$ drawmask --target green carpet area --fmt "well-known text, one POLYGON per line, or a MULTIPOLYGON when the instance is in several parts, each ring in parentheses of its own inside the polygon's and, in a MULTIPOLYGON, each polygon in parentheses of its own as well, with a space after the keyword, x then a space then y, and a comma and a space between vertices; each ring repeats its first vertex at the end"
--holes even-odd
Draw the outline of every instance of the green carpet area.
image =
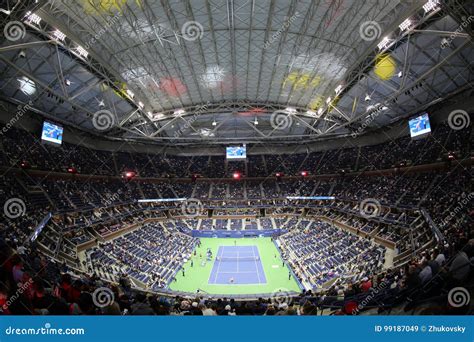
POLYGON ((289 269, 284 265, 281 257, 271 238, 201 238, 202 246, 196 249, 197 255, 192 257, 193 263, 193 267, 191 267, 191 260, 187 261, 184 266, 185 270, 184 278, 181 271, 176 275, 176 280, 170 284, 170 289, 176 291, 195 292, 199 289, 210 294, 251 294, 272 293, 276 291, 300 291, 298 284, 294 278, 289 279, 289 269), (239 246, 257 246, 259 251, 260 256, 267 282, 266 284, 246 285, 231 284, 225 285, 218 285, 208 284, 208 282, 213 265, 219 246, 234 246, 234 242, 239 246), (206 255, 207 248, 211 248, 213 255, 213 261, 206 261, 204 266, 201 265, 206 255), (203 259, 199 258, 202 253, 203 259))

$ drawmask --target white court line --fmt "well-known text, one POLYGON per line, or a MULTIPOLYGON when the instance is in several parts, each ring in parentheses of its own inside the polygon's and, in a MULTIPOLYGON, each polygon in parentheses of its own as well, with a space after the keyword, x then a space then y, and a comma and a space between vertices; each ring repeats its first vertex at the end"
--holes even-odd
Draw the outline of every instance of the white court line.
MULTIPOLYGON (((218 283, 220 284, 209 284, 207 285, 222 286, 222 285, 229 286, 261 286, 265 285, 268 283, 263 283, 245 284, 239 284, 235 283, 231 284, 227 283, 223 284, 218 283)), ((252 293, 252 295, 258 294, 260 293, 252 293)), ((267 293, 268 295, 268 292, 267 293)))
MULTIPOLYGON (((216 273, 214 279, 214 284, 216 283, 217 279, 217 277, 219 273, 220 263, 221 265, 220 261, 215 260, 215 262, 217 261, 218 263, 216 273)), ((219 249, 221 253, 221 256, 224 250, 224 247, 220 247, 219 249)), ((208 283, 209 285, 209 280, 208 283)), ((214 265, 213 266, 214 268, 214 265)))
POLYGON ((256 248, 258 252, 257 246, 220 246, 218 252, 219 255, 215 257, 219 257, 221 258, 225 255, 229 258, 228 254, 232 254, 237 255, 237 271, 230 272, 226 271, 220 271, 221 261, 215 259, 215 262, 218 262, 216 273, 214 278, 214 282, 211 283, 209 277, 208 285, 225 285, 223 284, 217 283, 217 278, 221 272, 221 274, 253 274, 257 273, 257 275, 259 282, 258 284, 224 284, 227 285, 252 286, 259 285, 266 285, 267 283, 261 281, 260 272, 259 273, 255 252, 256 248), (251 256, 253 257, 255 266, 255 271, 249 271, 239 272, 239 264, 240 252, 226 251, 226 247, 232 247, 230 249, 235 249, 235 247, 248 247, 247 250, 242 253, 246 254, 250 257, 251 256), (248 249, 249 247, 253 255, 249 255, 251 252, 248 249))
POLYGON ((240 265, 239 257, 239 253, 237 250, 237 272, 235 273, 239 273, 239 263, 240 265))
POLYGON ((245 256, 245 254, 249 254, 249 256, 251 252, 249 251, 233 252, 226 251, 225 256, 226 257, 231 257, 231 256, 233 257, 244 254, 245 256))
POLYGON ((257 274, 258 280, 259 280, 259 284, 262 283, 261 280, 258 268, 255 252, 255 247, 252 248, 252 254, 253 252, 255 266, 257 274))
POLYGON ((247 271, 233 272, 232 272, 223 271, 219 273, 226 274, 245 274, 250 273, 254 274, 256 272, 251 271, 247 271))

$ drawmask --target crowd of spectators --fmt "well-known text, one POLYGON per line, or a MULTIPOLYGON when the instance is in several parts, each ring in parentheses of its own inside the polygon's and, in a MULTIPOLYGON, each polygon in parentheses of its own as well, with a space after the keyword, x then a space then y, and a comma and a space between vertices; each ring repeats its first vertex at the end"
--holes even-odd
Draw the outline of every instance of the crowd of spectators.
POLYGON ((23 130, 11 129, 2 137, 0 167, 10 170, 0 177, 0 193, 4 199, 20 200, 16 211, 0 218, 0 303, 2 312, 8 314, 141 314, 220 315, 265 314, 270 315, 313 314, 326 308, 343 314, 358 313, 371 307, 385 310, 403 302, 408 308, 428 298, 439 296, 438 312, 460 313, 445 303, 447 289, 472 283, 472 260, 474 253, 472 210, 472 166, 460 162, 471 157, 470 127, 456 132, 441 123, 428 138, 417 140, 402 137, 383 144, 301 154, 251 156, 238 167, 245 168, 247 176, 265 177, 280 172, 291 176, 308 169, 312 175, 338 173, 339 177, 279 179, 270 177, 260 180, 190 182, 174 181, 170 176, 187 177, 195 173, 211 178, 227 177, 235 168, 221 156, 187 157, 117 151, 113 153, 98 150, 89 146, 64 143, 60 148, 41 144, 38 138, 23 130), (131 289, 130 278, 138 279, 153 290, 162 289, 197 241, 181 232, 187 229, 265 229, 285 228, 291 231, 279 237, 283 253, 298 277, 313 287, 334 280, 334 284, 320 293, 308 291, 288 302, 276 304, 269 298, 244 302, 227 299, 191 298, 160 296, 131 289), (252 216, 248 223, 242 218, 182 218, 169 222, 180 209, 178 203, 166 215, 161 204, 143 206, 134 201, 143 198, 192 197, 199 198, 206 205, 228 205, 237 209, 229 215, 252 216), (384 250, 372 240, 377 237, 396 243, 399 253, 407 255, 404 264, 388 270, 382 270, 384 250), (371 176, 345 175, 341 171, 367 171, 435 163, 444 161, 445 167, 436 171, 377 173, 371 176), (300 216, 322 216, 339 221, 368 235, 361 237, 300 216), (287 196, 319 196, 336 196, 336 201, 308 205, 300 201, 290 204, 283 199, 287 196), (115 299, 107 307, 97 307, 92 300, 94 289, 109 287, 115 299), (27 170, 66 172, 66 168, 74 168, 85 177, 32 176, 27 170), (359 205, 363 199, 376 199, 380 213, 369 219, 361 214, 359 205), (135 182, 114 177, 133 169, 141 177, 167 177, 168 180, 135 182), (91 242, 98 243, 84 266, 77 262, 77 247, 91 242), (123 235, 121 231, 150 218, 168 220, 166 224, 149 225, 123 235), (52 217, 36 242, 32 244, 28 241, 39 224, 50 212, 52 217), (271 217, 260 217, 259 204, 271 217), (433 239, 434 227, 439 229, 438 239, 433 239), (103 241, 117 235, 110 243, 103 241))
POLYGON ((357 235, 338 229, 325 222, 314 221, 309 225, 291 225, 291 232, 280 236, 277 240, 285 258, 289 263, 297 276, 303 283, 308 283, 312 288, 320 286, 334 278, 343 278, 352 282, 380 271, 384 263, 385 248, 357 235))
POLYGON ((23 164, 35 169, 64 172, 69 168, 75 168, 80 174, 97 175, 121 175, 126 171, 133 171, 142 177, 189 177, 195 174, 210 178, 232 177, 233 171, 241 171, 249 177, 266 177, 281 173, 287 175, 297 175, 304 170, 314 174, 332 174, 342 171, 362 171, 392 168, 402 165, 409 166, 425 164, 449 160, 449 156, 458 160, 470 157, 471 149, 470 143, 471 127, 469 126, 461 130, 452 130, 446 122, 434 126, 432 134, 423 139, 417 140, 404 136, 376 145, 358 147, 348 144, 337 150, 292 154, 268 155, 250 155, 245 162, 225 162, 225 156, 181 156, 144 153, 134 150, 128 152, 116 151, 112 153, 98 150, 84 144, 75 145, 64 142, 61 147, 42 144, 39 137, 23 130, 12 128, 2 135, 2 148, 5 155, 0 160, 0 166, 19 165, 23 164))
POLYGON ((181 233, 169 226, 163 227, 159 222, 144 224, 140 229, 126 234, 115 239, 100 244, 88 252, 88 267, 93 272, 98 272, 112 279, 122 273, 140 281, 152 289, 164 288, 172 279, 174 275, 190 255, 197 244, 198 240, 187 235, 181 233))
POLYGON ((9 246, 0 241, 0 259, 2 271, 0 275, 0 313, 20 315, 202 315, 315 315, 326 314, 347 315, 389 313, 446 314, 454 315, 468 314, 470 309, 469 304, 461 306, 453 306, 448 299, 447 290, 472 283, 473 275, 471 263, 474 256, 474 242, 461 239, 455 245, 440 249, 436 248, 425 252, 414 258, 404 267, 386 270, 351 283, 339 281, 335 283, 328 290, 304 291, 296 296, 289 296, 285 293, 277 293, 270 297, 253 300, 237 300, 230 298, 212 298, 200 295, 192 296, 182 296, 162 295, 133 290, 129 279, 123 275, 118 276, 118 282, 110 283, 104 281, 94 274, 82 274, 61 263, 56 262, 33 250, 23 250, 21 254, 16 252, 9 246), (105 302, 97 303, 97 291, 106 291, 105 302))

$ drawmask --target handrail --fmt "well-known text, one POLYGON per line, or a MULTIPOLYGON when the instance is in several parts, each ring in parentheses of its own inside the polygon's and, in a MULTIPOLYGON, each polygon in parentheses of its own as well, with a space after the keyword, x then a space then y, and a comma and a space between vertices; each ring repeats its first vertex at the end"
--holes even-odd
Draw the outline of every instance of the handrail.
POLYGON ((433 233, 439 242, 440 241, 444 241, 445 237, 444 236, 432 219, 428 212, 425 208, 421 208, 421 210, 420 210, 423 216, 427 222, 433 233))
POLYGON ((25 240, 25 244, 29 242, 29 243, 33 242, 37 239, 39 235, 50 220, 52 216, 52 214, 50 211, 41 221, 35 228, 32 234, 25 240))

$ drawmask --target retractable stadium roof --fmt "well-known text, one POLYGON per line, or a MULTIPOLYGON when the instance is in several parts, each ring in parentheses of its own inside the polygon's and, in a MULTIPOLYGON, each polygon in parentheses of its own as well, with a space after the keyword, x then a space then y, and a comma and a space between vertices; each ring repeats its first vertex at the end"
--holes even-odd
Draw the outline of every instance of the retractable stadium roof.
POLYGON ((425 109, 473 86, 473 1, 436 1, 276 0, 172 0, 168 1, 126 0, 69 0, 33 1, 5 1, 0 9, 2 32, 0 50, 0 97, 15 104, 28 103, 39 114, 87 132, 113 138, 164 144, 287 143, 298 143, 351 134, 389 125, 425 109))

